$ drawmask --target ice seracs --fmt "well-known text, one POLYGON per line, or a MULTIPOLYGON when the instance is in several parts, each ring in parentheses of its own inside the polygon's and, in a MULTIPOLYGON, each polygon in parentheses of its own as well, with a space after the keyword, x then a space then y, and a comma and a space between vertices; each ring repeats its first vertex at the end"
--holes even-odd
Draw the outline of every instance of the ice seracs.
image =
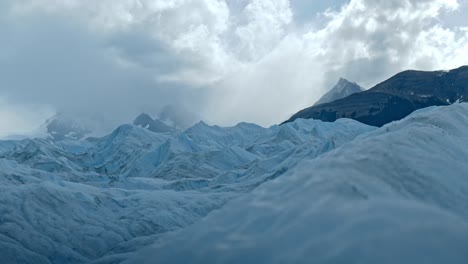
POLYGON ((215 209, 273 179, 280 177, 304 159, 312 159, 363 134, 376 129, 351 120, 329 123, 313 120, 298 120, 288 125, 265 128, 252 124, 242 123, 232 127, 211 126, 202 122, 184 131, 166 132, 153 132, 142 123, 122 125, 110 134, 101 138, 88 138, 80 140, 66 140, 28 139, 20 141, 0 141, 0 254, 4 263, 88 263, 94 261, 98 263, 117 263, 134 255, 138 249, 153 244, 164 233, 182 229, 200 220, 215 209))
MULTIPOLYGON (((185 130, 175 129, 145 114, 140 115, 133 124, 123 124, 105 137, 86 138, 65 132, 63 138, 46 138, 0 141, 0 255, 3 263, 150 263, 156 259, 161 263, 247 263, 254 261, 261 263, 350 263, 416 263, 423 259, 425 263, 465 263, 468 256, 468 177, 468 103, 457 103, 444 107, 431 107, 419 110, 403 119, 378 128, 344 118, 329 123, 318 120, 297 118, 291 122, 266 128, 254 124, 240 123, 231 127, 210 126, 202 121, 185 130)), ((444 103, 462 101, 464 72, 462 68, 436 77, 431 73, 406 72, 378 88, 386 91, 384 97, 398 100, 388 94, 399 92, 417 100, 430 100, 430 88, 423 85, 417 89, 405 90, 407 83, 422 84, 427 74, 435 78, 444 78, 446 84, 458 83, 459 94, 439 94, 440 98, 458 98, 444 103)))
POLYGON ((229 203, 221 209, 212 213, 208 217, 178 233, 163 235, 159 243, 136 254, 134 258, 124 263, 151 263, 156 259, 161 263, 183 263, 188 259, 193 263, 379 263, 447 263, 464 264, 468 258, 468 162, 468 104, 462 103, 449 106, 428 108, 416 112, 404 119, 360 136, 354 140, 311 160, 304 160, 284 175, 229 203))
POLYGON ((468 104, 460 103, 445 107, 421 109, 404 119, 378 129, 349 119, 341 119, 333 123, 301 119, 283 125, 266 128, 253 124, 241 123, 232 127, 211 126, 201 122, 184 131, 154 132, 138 125, 126 124, 104 137, 73 140, 28 139, 19 141, 0 141, 0 254, 4 263, 118 263, 122 262, 143 263, 158 259, 161 263, 208 262, 237 263, 254 259, 260 262, 271 263, 285 261, 302 262, 313 259, 320 263, 377 262, 382 263, 397 256, 399 263, 412 263, 424 256, 428 256, 428 263, 457 263, 467 258, 468 208, 465 203, 468 192, 467 166, 468 146, 468 104))

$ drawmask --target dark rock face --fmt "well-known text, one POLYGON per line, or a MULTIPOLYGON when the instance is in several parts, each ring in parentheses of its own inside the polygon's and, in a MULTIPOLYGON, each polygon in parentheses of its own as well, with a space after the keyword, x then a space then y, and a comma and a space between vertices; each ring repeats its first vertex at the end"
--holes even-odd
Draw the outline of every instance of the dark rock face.
POLYGON ((311 119, 309 118, 318 119, 328 122, 332 122, 342 118, 350 118, 372 126, 382 126, 388 123, 404 118, 415 110, 431 106, 444 105, 448 105, 457 102, 464 102, 468 96, 468 66, 464 66, 457 69, 449 71, 424 72, 422 71, 406 71, 398 74, 368 90, 360 93, 356 93, 344 98, 328 103, 317 105, 303 110, 294 115, 284 123, 293 121, 298 118, 311 119))
POLYGON ((354 83, 342 78, 340 78, 340 79, 336 85, 328 92, 319 99, 313 106, 331 102, 340 99, 344 98, 353 94, 358 93, 364 91, 364 89, 360 86, 358 84, 354 83))
POLYGON ((174 132, 176 130, 175 129, 167 125, 161 121, 157 119, 153 119, 147 114, 142 113, 144 114, 140 114, 134 121, 133 124, 147 129, 153 132, 160 133, 174 132))

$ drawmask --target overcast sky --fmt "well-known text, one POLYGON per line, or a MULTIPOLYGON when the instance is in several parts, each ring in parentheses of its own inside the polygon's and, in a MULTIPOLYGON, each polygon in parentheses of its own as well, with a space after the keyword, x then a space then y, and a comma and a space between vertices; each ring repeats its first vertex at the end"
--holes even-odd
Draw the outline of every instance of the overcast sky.
POLYGON ((407 69, 431 70, 455 68, 468 63, 468 4, 466 0, 334 0, 330 1, 308 0, 44 0, 1 0, 0 6, 0 136, 27 132, 40 125, 45 119, 58 112, 84 120, 95 120, 107 128, 131 121, 140 111, 156 114, 169 105, 176 109, 184 109, 212 124, 231 125, 243 121, 269 125, 282 122, 298 110, 311 105, 342 76, 368 88, 400 71, 407 69))

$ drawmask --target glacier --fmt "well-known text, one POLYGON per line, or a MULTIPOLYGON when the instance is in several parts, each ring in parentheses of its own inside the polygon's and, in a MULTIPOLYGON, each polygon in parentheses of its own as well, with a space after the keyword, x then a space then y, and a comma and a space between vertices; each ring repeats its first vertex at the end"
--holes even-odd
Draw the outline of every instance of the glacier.
POLYGON ((79 140, 26 139, 18 141, 0 141, 0 255, 4 263, 117 263, 137 257, 140 249, 162 242, 163 234, 176 232, 194 224, 232 200, 246 195, 266 182, 276 179, 292 170, 301 162, 314 159, 365 134, 374 132, 375 128, 354 121, 344 119, 334 123, 300 119, 292 123, 266 128, 253 124, 241 123, 233 127, 210 126, 201 122, 184 131, 173 130, 157 133, 135 125, 122 125, 110 134, 101 138, 90 138, 79 140))
POLYGON ((304 159, 283 175, 258 187, 250 193, 237 198, 196 223, 180 231, 164 234, 157 243, 140 251, 124 263, 347 263, 468 263, 468 104, 461 103, 443 107, 432 107, 417 111, 404 119, 366 133, 313 159, 304 159))

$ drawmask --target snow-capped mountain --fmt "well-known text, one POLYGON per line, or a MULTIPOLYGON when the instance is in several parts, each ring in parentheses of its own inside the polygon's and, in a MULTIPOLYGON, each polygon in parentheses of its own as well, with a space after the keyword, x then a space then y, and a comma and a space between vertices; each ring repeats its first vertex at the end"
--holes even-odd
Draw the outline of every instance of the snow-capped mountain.
POLYGON ((353 94, 358 93, 364 91, 362 87, 357 84, 353 82, 351 82, 343 78, 340 78, 337 84, 329 91, 318 100, 314 105, 318 105, 331 102, 340 99, 344 98, 353 94))
POLYGON ((147 129, 153 132, 160 133, 164 133, 175 132, 175 128, 169 126, 163 122, 158 119, 154 119, 149 116, 148 114, 142 113, 133 121, 133 124, 147 129))
POLYGON ((188 260, 192 263, 406 263, 445 263, 464 264, 468 259, 468 133, 468 104, 464 103, 443 107, 435 107, 417 111, 405 119, 388 125, 369 133, 363 134, 356 139, 314 159, 302 162, 284 175, 255 189, 252 193, 239 198, 190 227, 178 233, 163 235, 159 243, 138 253, 130 263, 151 263, 156 259, 161 263, 183 263, 188 260))
POLYGON ((416 71, 405 71, 398 74, 368 90, 360 93, 353 94, 345 98, 328 103, 317 105, 303 110, 294 115, 285 122, 290 122, 298 118, 311 118, 325 121, 332 122, 340 118, 350 118, 374 126, 382 126, 388 123, 404 118, 417 109, 438 105, 448 105, 457 102, 464 102, 468 95, 468 66, 464 66, 457 69, 446 71, 436 71, 432 72, 416 71))

